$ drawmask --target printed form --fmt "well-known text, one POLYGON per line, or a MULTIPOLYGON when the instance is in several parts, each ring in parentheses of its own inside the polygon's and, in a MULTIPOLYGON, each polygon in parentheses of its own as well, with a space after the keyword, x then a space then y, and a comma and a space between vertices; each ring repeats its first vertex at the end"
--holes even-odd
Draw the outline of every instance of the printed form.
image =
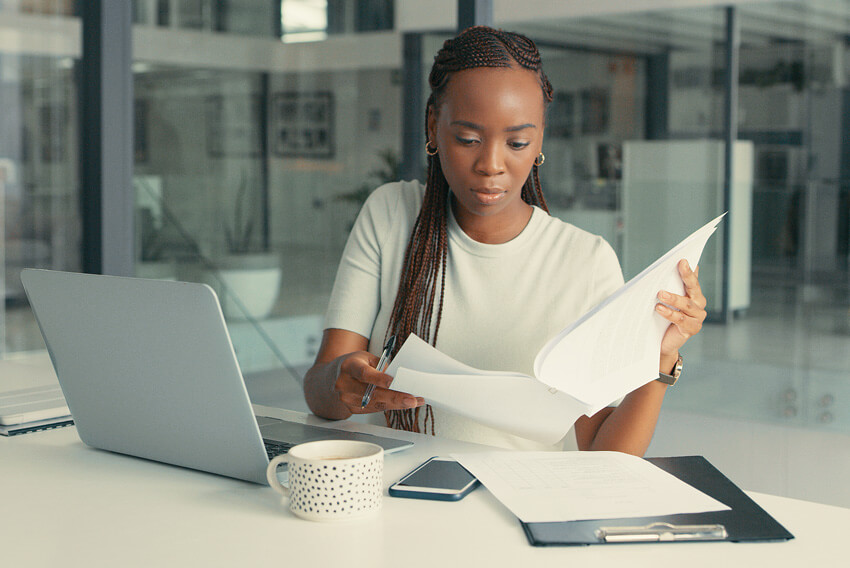
POLYGON ((558 522, 599 519, 614 519, 727 510, 727 506, 703 493, 649 462, 634 456, 617 452, 534 452, 494 451, 490 452, 453 454, 453 458, 457 460, 486 486, 490 492, 523 522, 558 522))

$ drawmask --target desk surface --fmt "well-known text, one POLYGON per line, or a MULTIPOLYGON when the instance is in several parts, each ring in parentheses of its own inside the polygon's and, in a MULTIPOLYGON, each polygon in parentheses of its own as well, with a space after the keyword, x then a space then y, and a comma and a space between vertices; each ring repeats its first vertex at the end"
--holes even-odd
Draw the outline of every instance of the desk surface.
MULTIPOLYGON (((270 488, 88 448, 81 443, 73 427, 6 438, 0 438, 0 516, 0 557, 7 566, 246 566, 275 561, 279 566, 309 559, 311 566, 429 567, 442 566, 605 566, 630 567, 752 565, 764 566, 835 565, 850 526, 850 509, 760 494, 749 494, 796 536, 793 541, 773 543, 700 543, 600 546, 573 548, 534 548, 529 545, 517 519, 483 488, 456 503, 385 498, 382 513, 368 520, 331 524, 305 521, 294 517, 270 488)), ((412 449, 385 457, 386 487, 428 456, 481 447, 402 432, 417 444, 412 449)), ((264 414, 318 423, 320 419, 292 411, 255 407, 264 414)), ((346 421, 345 428, 376 432, 379 427, 346 421)))

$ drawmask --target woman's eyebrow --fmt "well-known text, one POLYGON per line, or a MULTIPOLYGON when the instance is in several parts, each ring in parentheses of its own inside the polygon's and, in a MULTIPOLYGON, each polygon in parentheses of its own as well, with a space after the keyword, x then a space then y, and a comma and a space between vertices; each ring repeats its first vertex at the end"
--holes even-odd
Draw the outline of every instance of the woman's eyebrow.
MULTIPOLYGON (((456 120, 452 122, 451 121, 451 125, 461 126, 476 130, 484 130, 484 127, 478 124, 471 122, 463 120, 456 120)), ((527 124, 522 124, 508 127, 503 130, 506 132, 514 132, 526 129, 527 128, 536 128, 536 125, 530 123, 525 123, 527 124)))

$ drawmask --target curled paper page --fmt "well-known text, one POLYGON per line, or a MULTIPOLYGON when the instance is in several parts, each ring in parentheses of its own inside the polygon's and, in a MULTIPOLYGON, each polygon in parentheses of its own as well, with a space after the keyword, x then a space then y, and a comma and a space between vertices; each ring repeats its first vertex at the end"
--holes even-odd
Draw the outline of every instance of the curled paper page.
POLYGON ((681 295, 685 292, 677 267, 679 260, 686 259, 691 267, 696 267, 704 247, 724 215, 721 215, 697 230, 628 282, 608 298, 550 340, 539 352, 535 360, 534 371, 537 379, 550 386, 567 393, 597 409, 657 378, 660 344, 670 323, 654 310, 658 291, 665 290, 681 295))
POLYGON ((402 367, 397 369, 392 389, 416 394, 437 408, 444 408, 490 427, 510 432, 518 436, 548 444, 555 444, 563 438, 578 418, 587 411, 586 405, 529 377, 489 375, 449 374, 422 372, 402 367))

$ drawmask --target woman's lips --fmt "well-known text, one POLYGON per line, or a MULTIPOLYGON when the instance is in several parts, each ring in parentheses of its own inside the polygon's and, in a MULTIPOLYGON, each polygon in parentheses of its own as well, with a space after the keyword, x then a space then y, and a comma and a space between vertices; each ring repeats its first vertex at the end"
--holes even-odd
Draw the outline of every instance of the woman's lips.
POLYGON ((499 188, 478 188, 472 190, 473 194, 480 203, 487 205, 492 204, 498 201, 506 195, 506 191, 499 188))

